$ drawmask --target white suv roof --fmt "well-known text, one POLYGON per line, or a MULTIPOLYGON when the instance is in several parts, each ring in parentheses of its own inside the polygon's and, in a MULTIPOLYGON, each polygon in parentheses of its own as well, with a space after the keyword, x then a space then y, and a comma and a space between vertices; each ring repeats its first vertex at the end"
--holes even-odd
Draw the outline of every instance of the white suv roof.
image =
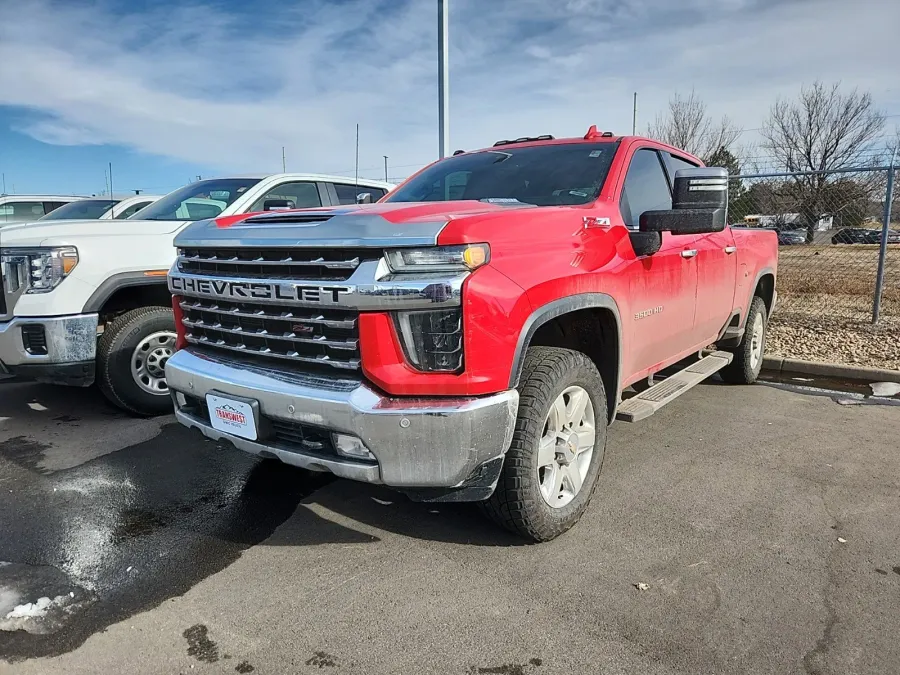
POLYGON ((42 201, 63 201, 65 202, 74 201, 87 198, 83 196, 69 195, 24 194, 0 194, 0 202, 42 201))

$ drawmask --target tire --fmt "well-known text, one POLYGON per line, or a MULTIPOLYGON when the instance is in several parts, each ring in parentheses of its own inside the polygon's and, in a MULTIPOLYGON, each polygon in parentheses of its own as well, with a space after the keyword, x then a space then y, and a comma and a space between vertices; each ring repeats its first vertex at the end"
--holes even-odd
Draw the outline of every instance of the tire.
MULTIPOLYGON (((480 504, 483 512, 501 526, 535 542, 552 540, 575 525, 587 507, 602 468, 607 434, 607 413, 606 396, 601 376, 592 361, 581 352, 561 348, 535 347, 527 351, 519 389, 520 399, 513 440, 505 458, 496 490, 488 500, 480 504), (571 391, 580 399, 579 389, 587 394, 588 400, 580 425, 588 420, 588 410, 592 410, 594 442, 590 457, 579 447, 582 453, 573 455, 571 445, 561 442, 554 447, 561 452, 553 456, 570 463, 565 466, 558 464, 541 468, 539 446, 543 437, 549 438, 559 409, 554 405, 561 396, 568 407, 573 401, 571 397, 566 401, 564 394, 571 391), (551 485, 559 470, 569 477, 576 470, 584 472, 581 486, 567 502, 563 492, 555 493, 551 485), (557 505, 552 507, 547 499, 553 499, 557 505), (550 495, 545 497, 541 482, 550 495)), ((563 478, 561 489, 565 489, 567 478, 563 478)))
POLYGON ((720 375, 725 382, 732 384, 751 384, 756 381, 761 371, 765 349, 767 330, 767 311, 764 301, 758 296, 754 296, 751 303, 745 326, 745 332, 741 342, 737 347, 725 349, 734 355, 733 361, 720 371, 720 375))
POLYGON ((97 350, 97 383, 104 395, 115 405, 134 414, 145 416, 154 416, 172 412, 173 406, 168 389, 165 385, 164 374, 161 380, 156 376, 164 366, 168 356, 175 345, 175 322, 172 310, 162 307, 144 307, 127 312, 109 323, 100 339, 97 350), (146 380, 143 386, 137 382, 141 374, 132 372, 132 363, 141 363, 146 380), (139 360, 138 349, 147 345, 146 357, 139 360), (162 336, 172 336, 164 342, 162 336), (156 394, 147 390, 155 387, 156 394))

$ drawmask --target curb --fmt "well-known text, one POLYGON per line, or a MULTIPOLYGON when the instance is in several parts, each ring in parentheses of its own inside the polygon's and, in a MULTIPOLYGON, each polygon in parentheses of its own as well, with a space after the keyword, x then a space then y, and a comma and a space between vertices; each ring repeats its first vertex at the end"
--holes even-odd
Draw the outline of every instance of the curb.
POLYGON ((798 359, 765 356, 763 360, 763 370, 778 373, 792 373, 873 382, 891 382, 900 383, 900 371, 822 362, 809 361, 798 359))

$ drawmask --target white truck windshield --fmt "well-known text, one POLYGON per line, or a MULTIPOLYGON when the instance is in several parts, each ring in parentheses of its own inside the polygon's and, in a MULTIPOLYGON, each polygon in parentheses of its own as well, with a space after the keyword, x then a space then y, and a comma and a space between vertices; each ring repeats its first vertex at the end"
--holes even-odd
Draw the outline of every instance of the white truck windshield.
POLYGON ((256 178, 233 178, 204 180, 189 184, 163 197, 154 203, 139 211, 132 218, 143 220, 157 220, 168 221, 197 220, 217 217, 232 203, 262 179, 256 178))

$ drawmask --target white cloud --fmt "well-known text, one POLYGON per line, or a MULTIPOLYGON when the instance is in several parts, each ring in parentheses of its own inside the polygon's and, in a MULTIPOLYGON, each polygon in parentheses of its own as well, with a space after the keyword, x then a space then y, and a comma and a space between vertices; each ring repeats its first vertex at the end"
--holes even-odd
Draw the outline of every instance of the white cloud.
MULTIPOLYGON (((124 13, 108 5, 1 1, 6 32, 0 45, 0 86, 4 102, 35 111, 18 127, 42 141, 59 144, 110 143, 219 168, 223 173, 279 169, 282 144, 287 148, 289 169, 353 172, 355 123, 361 124, 361 163, 365 175, 379 176, 382 154, 388 154, 398 176, 436 156, 436 2, 415 0, 378 5, 371 0, 336 3, 315 0, 248 19, 228 14, 220 3, 157 8, 138 13, 124 13)), ((591 123, 620 132, 630 131, 632 91, 639 91, 639 119, 648 121, 674 91, 695 88, 714 114, 726 114, 746 128, 758 127, 777 95, 791 95, 804 83, 819 78, 871 90, 881 106, 900 113, 892 33, 900 21, 900 4, 861 0, 851 11, 839 0, 749 0, 668 2, 664 0, 571 0, 562 4, 539 0, 457 0, 451 14, 451 132, 453 147, 480 147, 500 138, 542 133, 579 134, 591 123)))

